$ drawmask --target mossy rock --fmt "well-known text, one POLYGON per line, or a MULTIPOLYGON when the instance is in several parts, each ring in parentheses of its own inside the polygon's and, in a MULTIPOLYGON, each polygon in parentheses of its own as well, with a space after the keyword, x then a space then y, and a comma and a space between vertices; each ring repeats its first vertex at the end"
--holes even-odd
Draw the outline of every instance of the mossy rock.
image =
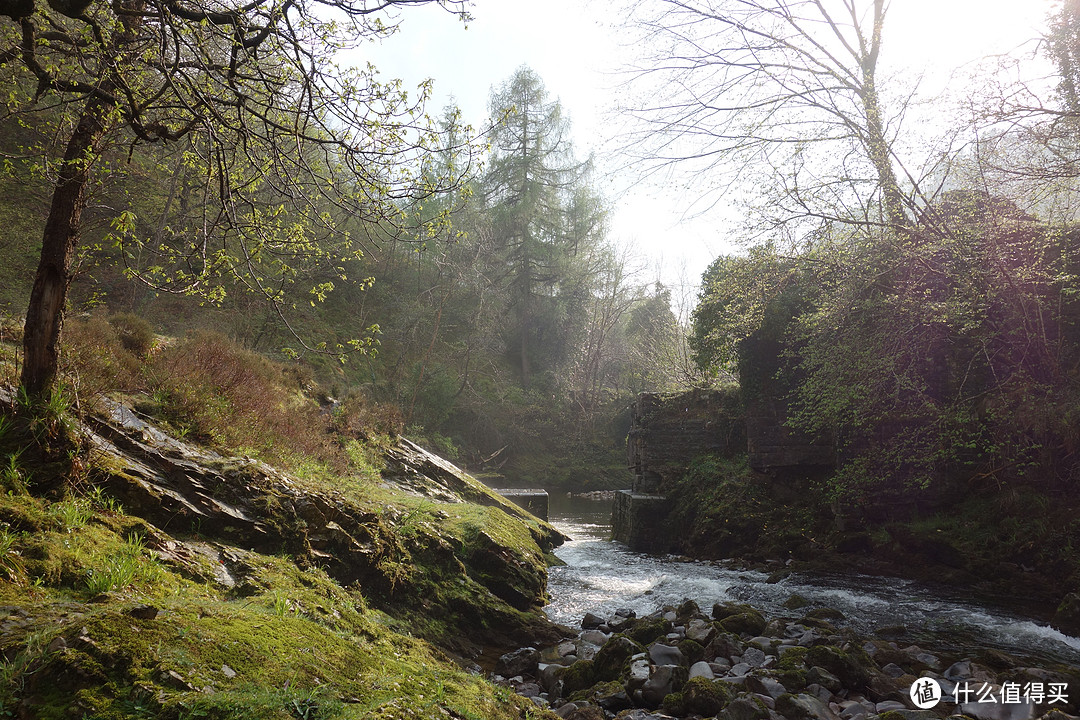
POLYGON ((685 599, 676 609, 676 614, 679 619, 686 620, 696 615, 700 614, 701 610, 697 603, 690 599, 685 599))
POLYGON ((850 689, 865 687, 870 680, 873 662, 861 648, 852 648, 846 652, 832 646, 820 645, 809 649, 806 656, 805 663, 810 666, 820 666, 840 679, 844 686, 850 689))
POLYGON ((782 606, 788 609, 795 610, 808 606, 810 604, 810 600, 804 596, 797 593, 792 593, 782 604, 782 606))
POLYGON ((597 681, 594 665, 594 660, 579 660, 565 669, 560 678, 563 684, 563 691, 566 696, 572 696, 576 693, 591 688, 597 681))
POLYGON ((713 619, 719 621, 731 616, 748 612, 757 612, 751 605, 740 603, 729 603, 715 603, 712 609, 712 615, 713 619))
POLYGON ((801 669, 779 670, 774 677, 786 688, 793 690, 804 690, 809 683, 808 676, 808 670, 801 669))
POLYGON ((775 711, 789 720, 800 720, 804 718, 808 718, 810 714, 806 707, 800 703, 797 696, 790 693, 783 693, 775 701, 775 711))
POLYGON ((700 677, 696 677, 689 680, 679 693, 674 693, 678 698, 672 700, 671 709, 666 697, 663 706, 666 712, 678 716, 693 714, 704 716, 712 716, 717 714, 731 701, 733 694, 728 684, 718 680, 711 680, 700 677))
POLYGON ((683 639, 676 645, 686 659, 687 665, 691 665, 704 659, 705 657, 705 648, 699 643, 691 639, 683 639))
POLYGON ((671 622, 661 619, 652 621, 640 621, 631 629, 625 634, 634 641, 643 645, 646 645, 664 636, 671 631, 671 622))
POLYGON ((747 634, 753 636, 760 635, 765 629, 767 622, 761 613, 751 609, 751 610, 728 616, 720 620, 720 625, 725 631, 737 634, 747 634))
POLYGON ((741 694, 729 702, 717 716, 717 720, 765 720, 770 717, 769 710, 759 698, 745 694, 741 694))
POLYGON ((622 683, 618 681, 608 681, 599 683, 583 690, 574 693, 568 698, 572 701, 577 702, 588 702, 595 705, 602 705, 601 701, 606 698, 609 698, 620 693, 625 694, 625 689, 622 683))
POLYGON ((781 670, 795 670, 804 668, 804 664, 809 648, 799 646, 795 646, 785 650, 779 658, 777 664, 777 668, 781 670))
POLYGON ((718 623, 714 623, 719 632, 710 642, 708 646, 707 653, 712 657, 722 657, 726 658, 743 653, 743 644, 737 635, 723 630, 718 623))
POLYGON ((813 608, 805 614, 804 619, 808 619, 832 621, 841 621, 845 619, 845 615, 841 611, 828 607, 813 608))
POLYGON ((680 691, 670 693, 663 698, 660 709, 667 715, 678 717, 682 717, 688 715, 690 711, 688 710, 684 693, 680 691))
POLYGON ((595 681, 606 681, 619 679, 622 674, 628 670, 630 658, 637 653, 645 652, 644 648, 630 638, 622 635, 617 635, 606 643, 596 654, 592 662, 595 675, 595 681))

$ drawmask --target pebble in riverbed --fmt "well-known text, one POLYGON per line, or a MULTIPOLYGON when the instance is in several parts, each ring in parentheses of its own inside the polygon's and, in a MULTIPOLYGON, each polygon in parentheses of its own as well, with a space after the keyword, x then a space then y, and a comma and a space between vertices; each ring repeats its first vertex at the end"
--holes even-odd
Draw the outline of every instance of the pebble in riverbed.
POLYGON ((751 606, 718 602, 709 616, 691 601, 638 618, 632 610, 619 610, 607 618, 587 613, 578 636, 544 649, 524 648, 502 657, 493 678, 568 720, 664 720, 672 718, 732 720, 928 720, 963 715, 976 720, 1080 720, 1080 667, 1058 664, 1035 668, 993 649, 966 658, 932 653, 913 645, 903 647, 882 637, 860 637, 850 630, 838 630, 831 623, 843 617, 837 612, 819 608, 799 617, 766 618, 751 606), (1002 701, 1002 692, 1012 688, 1049 690, 1051 684, 1066 686, 1066 702, 1050 702, 1048 694, 1041 704, 1002 701), (935 708, 917 710, 908 690, 920 676, 937 680, 944 696, 935 708), (978 702, 988 689, 998 702, 978 702), (962 697, 963 688, 971 688, 970 697, 962 697))

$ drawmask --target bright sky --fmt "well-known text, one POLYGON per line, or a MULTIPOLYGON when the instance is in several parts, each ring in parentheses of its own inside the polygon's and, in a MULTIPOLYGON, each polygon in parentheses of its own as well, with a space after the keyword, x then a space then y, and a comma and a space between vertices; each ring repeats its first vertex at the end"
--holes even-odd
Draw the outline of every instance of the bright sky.
MULTIPOLYGON (((580 157, 595 151, 603 168, 602 146, 612 141, 607 130, 615 125, 610 114, 616 102, 618 82, 613 72, 626 63, 630 52, 612 14, 620 4, 599 0, 473 0, 469 27, 436 6, 404 9, 400 33, 370 50, 369 58, 385 77, 401 77, 410 88, 428 77, 435 80, 434 112, 451 101, 461 107, 466 121, 480 127, 486 118, 491 87, 501 85, 520 65, 527 64, 539 74, 551 95, 559 98, 571 120, 575 146, 580 157)), ((987 55, 1009 52, 1023 46, 1034 53, 1033 39, 1039 36, 1054 5, 1053 0, 893 0, 887 14, 882 65, 925 75, 923 88, 945 85, 953 70, 987 55)), ((612 240, 634 245, 670 286, 685 280, 695 285, 713 257, 737 250, 722 215, 685 219, 688 198, 679 196, 674 188, 639 187, 627 193, 625 178, 613 178, 601 188, 612 204, 612 240)), ((643 281, 657 277, 654 268, 643 281)))

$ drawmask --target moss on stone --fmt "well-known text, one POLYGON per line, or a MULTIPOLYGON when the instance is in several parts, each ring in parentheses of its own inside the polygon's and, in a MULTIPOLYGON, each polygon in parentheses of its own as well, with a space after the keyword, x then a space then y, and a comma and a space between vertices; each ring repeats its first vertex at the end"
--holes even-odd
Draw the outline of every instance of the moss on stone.
POLYGON ((742 612, 728 616, 719 621, 720 625, 725 631, 737 634, 747 634, 753 636, 759 635, 763 632, 767 622, 760 612, 753 610, 742 612))
POLYGON ((670 632, 672 626, 670 622, 661 619, 652 621, 642 621, 635 624, 626 634, 629 637, 636 642, 643 645, 647 645, 670 632))

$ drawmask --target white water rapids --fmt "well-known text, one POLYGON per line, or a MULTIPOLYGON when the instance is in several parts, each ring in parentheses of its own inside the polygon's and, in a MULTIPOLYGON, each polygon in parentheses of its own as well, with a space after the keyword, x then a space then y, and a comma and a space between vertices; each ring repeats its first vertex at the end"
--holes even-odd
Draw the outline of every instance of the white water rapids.
POLYGON ((793 615, 781 604, 795 592, 815 603, 842 611, 845 623, 866 634, 885 627, 905 626, 904 639, 924 645, 946 644, 954 649, 992 647, 1017 654, 1080 663, 1080 640, 1024 617, 990 609, 900 579, 863 576, 813 576, 794 574, 776 583, 768 583, 765 573, 735 569, 704 561, 685 562, 675 558, 637 554, 610 540, 610 502, 551 496, 551 522, 571 539, 555 552, 566 565, 549 569, 549 605, 544 609, 552 620, 576 628, 587 611, 608 617, 617 608, 631 608, 641 616, 666 605, 676 605, 689 597, 707 613, 716 601, 746 602, 769 615, 793 615))

